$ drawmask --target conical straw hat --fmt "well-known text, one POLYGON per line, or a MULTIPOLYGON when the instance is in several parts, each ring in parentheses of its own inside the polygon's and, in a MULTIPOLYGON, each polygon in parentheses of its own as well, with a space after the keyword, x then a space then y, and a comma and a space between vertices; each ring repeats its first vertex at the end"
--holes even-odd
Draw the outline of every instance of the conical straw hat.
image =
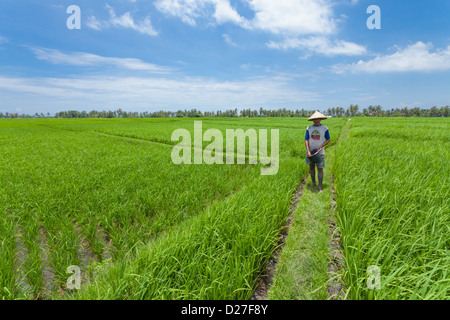
POLYGON ((317 111, 307 120, 309 121, 313 121, 317 119, 323 119, 321 120, 328 119, 329 117, 324 115, 318 111, 317 111))

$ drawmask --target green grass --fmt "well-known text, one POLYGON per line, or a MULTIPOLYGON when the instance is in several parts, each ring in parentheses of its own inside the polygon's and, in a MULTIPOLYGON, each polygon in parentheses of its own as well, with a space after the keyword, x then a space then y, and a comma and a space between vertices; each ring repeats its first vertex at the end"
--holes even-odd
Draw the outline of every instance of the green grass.
MULTIPOLYGON (((203 132, 209 128, 228 129, 280 129, 280 170, 276 176, 260 176, 260 165, 174 165, 169 157, 174 144, 170 139, 172 131, 179 128, 193 129, 193 119, 78 119, 0 120, 0 257, 0 299, 249 299, 288 218, 291 198, 307 169, 304 163, 304 134, 309 123, 304 119, 203 119, 203 132), (80 265, 90 278, 78 293, 65 291, 66 270, 69 265, 80 265), (84 250, 90 258, 86 262, 80 252, 84 250)), ((353 119, 349 137, 336 147, 334 174, 336 178, 338 219, 347 268, 344 277, 351 299, 448 299, 449 229, 448 119, 353 119), (382 290, 368 290, 366 269, 370 264, 381 267, 382 290)), ((306 192, 304 202, 297 211, 298 235, 310 250, 302 259, 311 262, 305 272, 323 269, 324 244, 318 241, 326 209, 306 192), (306 210, 310 206, 321 208, 317 213, 306 210)), ((316 276, 304 282, 303 293, 293 293, 290 297, 323 298, 323 272, 318 270, 316 276)), ((335 142, 345 119, 329 119, 327 123, 335 142)), ((279 285, 292 281, 278 280, 279 285)), ((299 245, 292 236, 293 245, 299 245)))
POLYGON ((294 216, 294 220, 289 231, 287 239, 277 266, 276 274, 274 278, 272 287, 269 291, 269 299, 274 300, 320 300, 327 299, 327 291, 329 250, 328 222, 330 205, 329 184, 329 179, 324 178, 324 193, 319 194, 317 188, 310 190, 310 181, 305 188, 304 193, 296 210, 294 216))
POLYGON ((14 221, 3 216, 0 216, 0 242, 1 246, 0 255, 0 298, 5 299, 10 299, 21 294, 16 280, 18 274, 15 269, 15 258, 17 253, 15 233, 16 229, 14 221))
POLYGON ((343 241, 343 248, 347 266, 344 278, 349 290, 349 299, 448 299, 450 287, 448 272, 450 266, 449 247, 450 205, 449 180, 450 174, 448 141, 450 124, 447 119, 413 119, 405 120, 353 119, 349 138, 337 146, 335 164, 333 168, 336 179, 336 187, 338 220, 343 241), (367 268, 374 265, 381 269, 381 290, 367 288, 367 268))
POLYGON ((279 229, 283 224, 290 202, 290 195, 302 174, 291 174, 302 169, 291 159, 289 166, 285 166, 284 172, 278 175, 261 178, 224 201, 214 203, 198 216, 178 226, 165 235, 158 238, 137 249, 137 254, 131 260, 119 262, 100 273, 94 282, 84 288, 72 298, 89 299, 247 299, 251 296, 257 278, 274 247, 279 229))
MULTIPOLYGON (((280 209, 281 203, 290 196, 290 188, 295 188, 298 169, 295 159, 303 153, 303 137, 307 122, 303 119, 270 119, 233 121, 225 119, 214 121, 204 120, 204 130, 217 127, 223 132, 228 128, 280 129, 280 146, 282 163, 286 168, 279 168, 290 177, 283 181, 268 179, 261 182, 260 165, 174 165, 169 157, 174 144, 167 143, 172 131, 177 128, 193 129, 193 119, 175 119, 166 122, 159 119, 146 120, 92 119, 80 120, 40 119, 42 120, 0 121, 0 180, 0 202, 2 213, 8 223, 17 225, 16 229, 2 231, 3 246, 2 253, 10 258, 4 260, 5 268, 12 267, 26 274, 25 280, 18 280, 19 271, 12 272, 2 298, 47 298, 52 295, 58 297, 60 290, 65 288, 67 266, 81 264, 84 270, 100 274, 100 269, 137 258, 145 247, 156 241, 180 232, 178 225, 189 224, 219 204, 228 203, 221 211, 229 212, 228 219, 239 219, 240 211, 245 216, 245 210, 267 212, 266 204, 260 201, 249 207, 253 186, 273 191, 260 195, 275 202, 267 207, 275 210, 273 219, 253 246, 259 248, 256 257, 243 269, 245 286, 237 290, 249 290, 271 247, 272 237, 277 234, 279 225, 288 212, 280 209), (22 236, 26 259, 19 261, 10 257, 15 254, 6 244, 22 236), (89 262, 81 261, 82 239, 87 243, 89 262), (240 197, 238 208, 227 200, 235 198, 243 190, 247 190, 240 197), (28 284, 20 290, 13 290, 16 282, 28 284), (276 193, 281 182, 283 193, 276 193)), ((256 230, 261 227, 264 219, 254 221, 256 230)))
MULTIPOLYGON (((276 244, 280 232, 286 222, 290 205, 290 198, 308 169, 298 157, 283 157, 280 172, 275 176, 261 177, 224 201, 215 203, 201 214, 174 229, 164 237, 160 237, 138 249, 137 255, 129 261, 118 263, 99 274, 96 280, 78 293, 74 298, 85 299, 249 299, 255 288, 257 278, 264 268, 276 244)), ((298 139, 304 142, 302 129, 302 135, 298 139)), ((296 147, 301 150, 301 145, 296 147)))
MULTIPOLYGON (((256 166, 174 166, 170 159, 171 147, 129 143, 127 140, 101 136, 89 132, 60 130, 40 126, 36 120, 36 126, 12 127, 1 128, 0 138, 7 143, 1 144, 0 195, 2 217, 15 221, 24 230, 28 254, 23 269, 36 298, 43 289, 42 275, 43 263, 39 240, 40 230, 45 236, 44 240, 49 246, 48 261, 59 286, 63 286, 67 277, 66 267, 80 264, 76 249, 80 246, 80 236, 74 228, 74 223, 78 224, 96 254, 101 260, 105 247, 98 235, 102 229, 112 241, 112 256, 114 260, 121 259, 140 242, 144 242, 182 221, 197 214, 213 202, 225 198, 254 179, 259 173, 256 166)), ((5 243, 11 238, 5 230, 5 243)), ((21 297, 13 293, 13 297, 21 297)))

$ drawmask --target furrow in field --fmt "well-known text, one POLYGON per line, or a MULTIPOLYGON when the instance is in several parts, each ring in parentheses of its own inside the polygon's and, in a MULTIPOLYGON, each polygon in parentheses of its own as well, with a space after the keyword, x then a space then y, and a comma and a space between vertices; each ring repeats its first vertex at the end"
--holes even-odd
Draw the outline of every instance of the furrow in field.
MULTIPOLYGON (((336 191, 334 185, 335 181, 332 173, 330 173, 330 191, 331 197, 330 214, 328 222, 329 227, 330 253, 331 258, 329 262, 328 273, 328 295, 330 300, 345 300, 345 285, 342 279, 342 275, 344 271, 345 265, 341 244, 341 235, 339 231, 339 227, 337 222, 336 203, 336 191)), ((342 129, 339 136, 333 145, 337 145, 339 142, 348 138, 350 130, 350 119, 342 129)), ((333 166, 334 155, 330 160, 330 166, 333 166)))
POLYGON ((47 233, 43 227, 39 228, 39 232, 38 236, 39 238, 38 242, 41 249, 41 253, 43 284, 42 290, 37 297, 39 299, 44 299, 50 296, 58 289, 57 280, 56 275, 55 277, 55 272, 51 265, 52 264, 50 256, 50 251, 51 249, 48 242, 48 237, 47 233))
POLYGON ((88 271, 89 266, 93 264, 98 259, 92 250, 89 242, 83 232, 82 228, 75 221, 74 223, 75 229, 80 240, 80 244, 77 251, 77 255, 81 265, 79 266, 81 270, 82 274, 82 279, 81 285, 86 284, 89 280, 89 269, 88 271))
MULTIPOLYGON (((168 146, 173 147, 179 142, 175 142, 153 139, 147 139, 141 138, 125 135, 121 135, 102 132, 96 131, 91 131, 97 134, 113 137, 120 138, 132 141, 138 141, 168 146)), ((223 163, 226 163, 226 157, 228 153, 226 152, 226 148, 223 148, 223 153, 218 150, 211 153, 211 156, 217 157, 221 157, 223 159, 223 163)), ((234 150, 232 154, 238 158, 245 159, 247 164, 250 157, 248 153, 249 152, 241 153, 236 150, 234 150)), ((258 157, 259 161, 270 162, 271 158, 269 157, 258 157)), ((191 149, 193 155, 196 150, 204 151, 203 145, 200 149, 192 146, 191 149)))
POLYGON ((171 146, 173 147, 176 143, 170 141, 154 139, 149 138, 145 139, 141 137, 136 137, 123 134, 122 135, 103 132, 97 131, 94 130, 89 132, 101 135, 125 139, 133 141, 137 141, 141 142, 152 143, 165 146, 171 146))
POLYGON ((283 227, 276 247, 271 256, 266 268, 265 272, 257 281, 258 285, 252 296, 250 300, 268 300, 268 292, 273 283, 273 281, 276 271, 277 265, 287 237, 288 237, 289 230, 294 219, 294 214, 299 204, 301 198, 303 194, 307 176, 302 180, 302 181, 297 190, 292 198, 291 203, 289 210, 289 216, 287 222, 283 227))
POLYGON ((106 260, 108 260, 112 258, 112 254, 115 250, 111 238, 107 236, 107 234, 101 226, 97 230, 98 237, 99 241, 101 241, 103 245, 103 248, 101 252, 101 261, 106 260))
POLYGON ((330 188, 331 196, 330 215, 328 223, 329 224, 330 254, 331 258, 329 263, 328 272, 329 276, 328 283, 328 295, 330 300, 345 300, 345 285, 342 279, 342 275, 345 267, 341 244, 341 235, 339 231, 336 214, 336 198, 334 184, 334 178, 331 174, 331 183, 330 188))
POLYGON ((27 281, 24 267, 28 253, 24 240, 23 230, 19 225, 16 230, 16 258, 15 262, 16 268, 15 268, 18 275, 16 279, 16 283, 20 290, 22 295, 27 295, 27 293, 31 292, 31 287, 27 281))

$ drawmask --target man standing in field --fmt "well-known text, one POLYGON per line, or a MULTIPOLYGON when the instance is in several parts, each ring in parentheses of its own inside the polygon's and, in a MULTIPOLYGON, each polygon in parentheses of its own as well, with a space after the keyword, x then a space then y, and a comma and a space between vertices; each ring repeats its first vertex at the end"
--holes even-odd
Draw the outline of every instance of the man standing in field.
POLYGON ((307 152, 306 161, 305 163, 310 166, 310 173, 312 181, 312 187, 316 187, 315 174, 315 168, 317 165, 318 178, 319 186, 318 188, 320 193, 324 192, 322 186, 323 178, 323 170, 325 167, 325 152, 324 147, 329 144, 330 140, 330 136, 328 128, 320 123, 323 120, 328 119, 328 117, 317 111, 307 121, 314 121, 314 125, 309 126, 307 129, 305 139, 305 144, 307 152))

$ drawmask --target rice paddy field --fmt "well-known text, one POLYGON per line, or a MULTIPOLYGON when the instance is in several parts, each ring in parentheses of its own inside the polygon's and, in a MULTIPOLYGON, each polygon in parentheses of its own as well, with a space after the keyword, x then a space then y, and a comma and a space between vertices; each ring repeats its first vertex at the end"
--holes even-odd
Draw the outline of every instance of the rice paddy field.
POLYGON ((333 169, 336 180, 336 197, 339 227, 342 235, 343 253, 346 260, 346 268, 344 280, 348 287, 348 296, 352 299, 449 299, 450 295, 450 151, 450 122, 446 119, 353 119, 351 123, 350 137, 337 145, 333 169), (370 290, 365 283, 366 273, 370 266, 378 266, 380 273, 380 290, 370 290))
MULTIPOLYGON (((194 119, 0 119, 0 299, 135 299, 246 300, 250 299, 287 224, 293 195, 306 177, 304 137, 309 122, 301 118, 202 118, 202 130, 217 129, 225 136, 227 129, 279 129, 279 169, 276 175, 261 175, 261 164, 185 164, 177 165, 172 162, 171 153, 176 143, 171 140, 172 131, 183 128, 194 134, 194 119), (72 290, 67 287, 69 266, 79 266, 82 275, 81 290, 72 290)), ((356 118, 352 119, 332 118, 325 122, 330 131, 333 151, 327 153, 327 159, 332 156, 337 219, 345 265, 341 275, 346 288, 346 299, 449 299, 450 238, 449 161, 450 120, 442 118, 356 118), (368 266, 380 267, 381 289, 368 289, 368 266)))

